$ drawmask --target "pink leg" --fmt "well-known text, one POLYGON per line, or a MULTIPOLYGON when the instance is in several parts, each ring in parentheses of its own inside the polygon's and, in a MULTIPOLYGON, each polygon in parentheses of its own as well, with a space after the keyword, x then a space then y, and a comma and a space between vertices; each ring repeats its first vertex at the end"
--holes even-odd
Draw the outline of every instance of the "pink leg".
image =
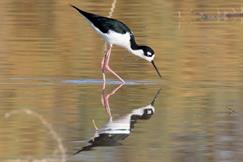
POLYGON ((101 64, 102 73, 106 72, 105 71, 105 64, 107 59, 107 55, 110 49, 110 48, 106 50, 102 59, 101 64))
POLYGON ((110 45, 108 50, 104 57, 103 56, 102 65, 103 77, 104 75, 105 70, 109 71, 110 72, 114 75, 123 83, 125 83, 125 81, 115 72, 109 67, 109 63, 111 52, 112 45, 110 45))
POLYGON ((103 78, 103 89, 105 89, 105 83, 106 81, 105 72, 106 68, 105 70, 105 65, 107 58, 107 53, 108 53, 110 49, 107 49, 105 52, 101 62, 101 66, 103 78))

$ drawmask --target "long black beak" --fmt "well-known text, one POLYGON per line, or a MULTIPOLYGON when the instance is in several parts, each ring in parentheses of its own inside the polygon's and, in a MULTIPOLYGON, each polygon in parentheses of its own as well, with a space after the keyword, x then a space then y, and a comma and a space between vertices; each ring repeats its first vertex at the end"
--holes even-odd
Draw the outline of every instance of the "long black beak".
POLYGON ((160 93, 161 89, 159 89, 153 99, 151 103, 151 104, 153 107, 156 100, 160 93))
POLYGON ((153 60, 151 62, 155 69, 160 78, 161 78, 161 74, 160 73, 153 60))

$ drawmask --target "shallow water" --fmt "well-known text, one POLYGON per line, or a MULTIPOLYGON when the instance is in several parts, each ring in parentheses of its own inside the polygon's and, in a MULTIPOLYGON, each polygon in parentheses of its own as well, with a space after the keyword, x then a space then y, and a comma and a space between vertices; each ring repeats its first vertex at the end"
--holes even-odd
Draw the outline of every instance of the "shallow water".
POLYGON ((213 2, 205 1, 164 1, 156 0, 149 2, 144 0, 124 1, 117 0, 114 4, 112 17, 120 19, 130 26, 134 33, 138 42, 142 44, 149 44, 156 52, 155 61, 162 75, 162 79, 158 78, 152 66, 144 61, 131 55, 125 50, 118 47, 113 47, 111 57, 111 67, 123 77, 127 83, 118 89, 120 83, 109 73, 105 91, 102 91, 102 77, 100 69, 100 64, 104 49, 104 43, 89 26, 85 20, 69 7, 69 2, 83 9, 107 16, 112 7, 112 1, 103 2, 95 1, 33 1, 1 0, 0 5, 0 100, 0 160, 5 162, 40 161, 74 162, 78 161, 121 162, 129 161, 138 162, 190 162, 200 161, 215 162, 241 162, 243 149, 242 105, 243 91, 243 17, 228 17, 227 13, 242 13, 242 1, 213 2), (88 141, 96 134, 95 125, 98 133, 105 128, 111 132, 89 151, 83 151, 78 154, 72 155, 87 145, 88 141), (147 117, 140 112, 145 112, 144 107, 150 105, 158 89, 162 89, 154 104, 154 109, 146 109, 147 117), (110 93, 109 101, 107 98, 110 93))

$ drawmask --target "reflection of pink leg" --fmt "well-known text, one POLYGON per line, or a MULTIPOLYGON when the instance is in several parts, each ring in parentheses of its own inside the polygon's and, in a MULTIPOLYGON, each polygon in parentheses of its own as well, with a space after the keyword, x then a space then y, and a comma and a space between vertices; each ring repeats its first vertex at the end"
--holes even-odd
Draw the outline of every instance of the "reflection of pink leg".
POLYGON ((104 107, 110 118, 112 118, 110 107, 109 102, 109 97, 111 96, 106 96, 105 94, 103 95, 102 96, 102 103, 104 107))
POLYGON ((105 83, 105 70, 109 71, 110 72, 114 75, 123 83, 125 83, 125 81, 115 72, 109 67, 109 63, 111 52, 112 45, 110 45, 107 51, 102 60, 102 64, 101 62, 102 67, 103 79, 105 83))
POLYGON ((110 109, 109 100, 110 96, 111 96, 117 92, 124 84, 120 84, 119 86, 115 88, 112 92, 106 95, 104 90, 103 90, 101 98, 102 105, 105 107, 106 111, 111 119, 112 119, 111 110, 110 109))
POLYGON ((105 82, 105 74, 103 72, 103 83, 102 90, 105 90, 106 83, 105 82))

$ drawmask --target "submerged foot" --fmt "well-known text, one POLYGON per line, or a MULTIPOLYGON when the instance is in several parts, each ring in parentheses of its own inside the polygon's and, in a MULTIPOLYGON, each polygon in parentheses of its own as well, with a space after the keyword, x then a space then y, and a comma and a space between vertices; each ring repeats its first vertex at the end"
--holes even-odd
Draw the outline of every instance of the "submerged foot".
POLYGON ((103 79, 105 83, 105 78, 104 80, 105 76, 105 72, 108 71, 112 73, 113 75, 117 77, 122 84, 126 84, 125 83, 124 79, 123 79, 114 71, 108 66, 110 65, 105 65, 107 66, 103 66, 102 70, 103 74, 103 79))

